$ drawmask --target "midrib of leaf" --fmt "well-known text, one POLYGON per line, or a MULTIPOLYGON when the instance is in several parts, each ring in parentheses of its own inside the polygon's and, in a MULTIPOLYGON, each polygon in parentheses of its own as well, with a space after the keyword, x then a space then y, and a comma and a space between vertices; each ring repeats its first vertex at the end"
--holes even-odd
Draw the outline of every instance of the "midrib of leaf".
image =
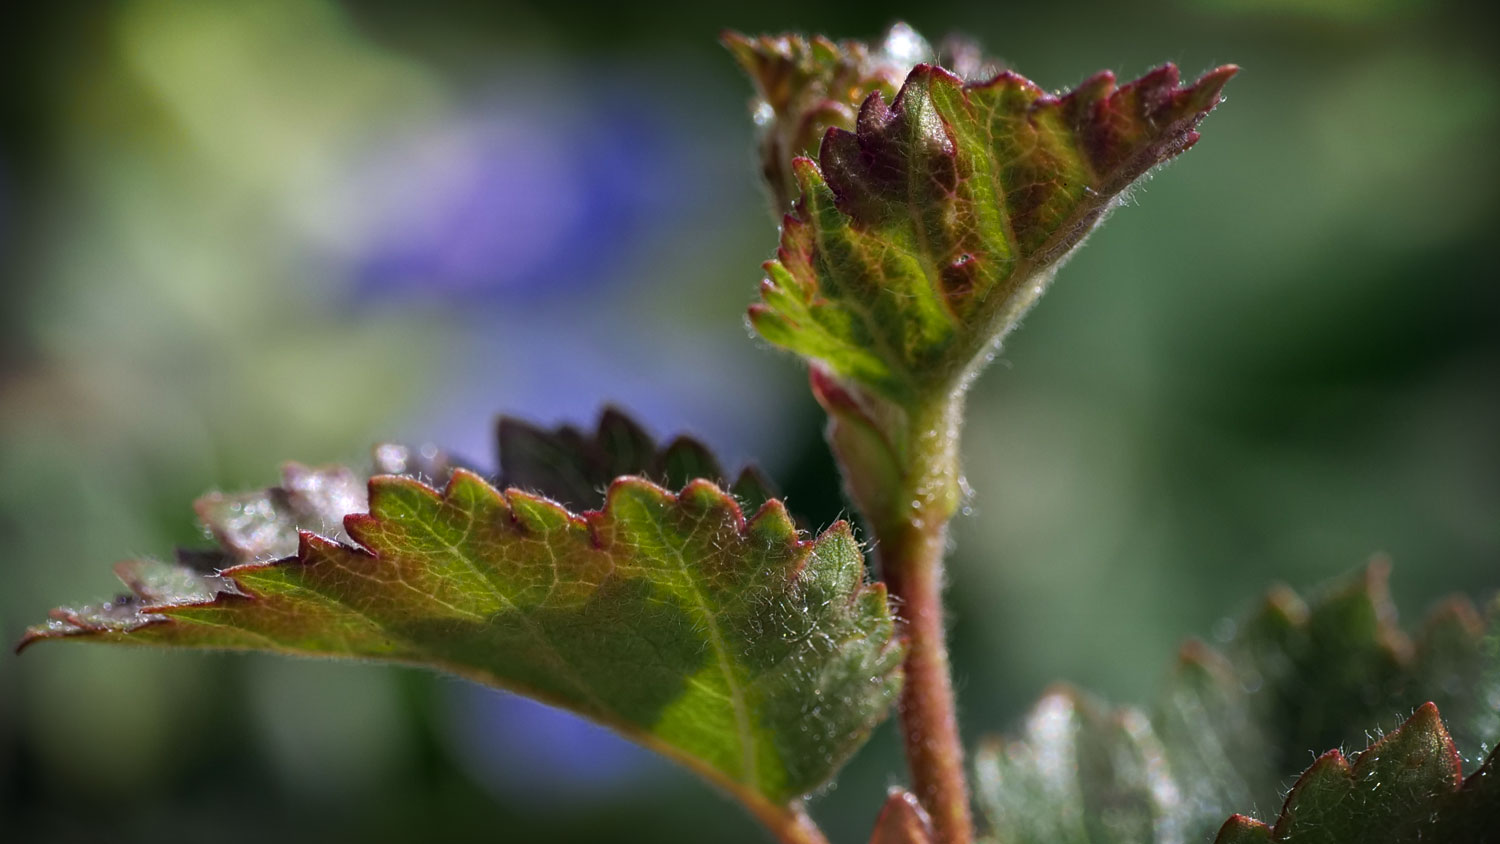
POLYGON ((987 361, 987 354, 1031 307, 1053 279, 1057 267, 1109 211, 1128 184, 1195 142, 1194 127, 1218 101, 1218 92, 1236 69, 1226 65, 1184 85, 1170 64, 1120 86, 1108 72, 1093 76, 1069 94, 1047 94, 1030 81, 1009 72, 971 83, 933 64, 915 66, 888 107, 877 94, 867 99, 852 127, 830 129, 815 165, 797 162, 803 197, 793 215, 814 230, 810 241, 823 254, 842 240, 857 259, 845 263, 797 249, 795 240, 783 236, 785 273, 774 269, 751 318, 770 341, 823 363, 834 374, 902 405, 963 389, 987 361), (823 306, 838 317, 802 327, 794 317, 823 306), (863 301, 861 290, 880 288, 879 302, 863 301), (784 284, 784 274, 813 276, 795 285, 784 284))
MULTIPOLYGON (((960 321, 940 289, 938 266, 933 260, 933 253, 928 236, 926 222, 923 218, 924 203, 920 202, 920 182, 927 171, 919 172, 918 168, 909 168, 906 184, 906 209, 915 239, 916 256, 928 283, 928 292, 953 324, 949 329, 956 329, 960 321)), ((941 123, 930 97, 923 100, 923 111, 908 122, 907 145, 913 149, 921 141, 923 123, 929 120, 941 123)))
MULTIPOLYGON (((581 677, 577 668, 558 652, 553 644, 536 625, 530 614, 517 606, 510 596, 506 595, 495 580, 492 572, 482 567, 463 553, 458 545, 472 533, 475 515, 468 507, 461 509, 465 516, 464 532, 457 542, 450 542, 438 533, 431 524, 416 517, 415 513, 407 513, 434 540, 448 549, 451 556, 465 565, 486 585, 497 600, 517 616, 529 635, 543 650, 549 662, 561 672, 581 695, 599 712, 606 712, 608 707, 598 696, 597 691, 581 677)), ((557 579, 556 552, 548 547, 555 587, 557 579)), ((425 648, 419 648, 422 652, 431 654, 425 648)), ((488 621, 480 616, 474 616, 481 621, 488 621)))
MULTIPOLYGON (((904 355, 896 354, 882 332, 871 332, 870 337, 873 343, 880 351, 881 364, 894 375, 900 374, 900 383, 905 384, 912 382, 912 374, 905 362, 904 355)), ((813 220, 808 220, 803 223, 812 227, 813 234, 824 260, 833 251, 829 249, 829 238, 833 237, 837 229, 815 224, 813 220)), ((878 320, 865 302, 857 298, 841 297, 838 306, 848 308, 857 312, 867 325, 877 324, 878 320)), ((828 198, 835 202, 833 213, 838 214, 832 189, 825 184, 824 188, 828 193, 828 198)), ((816 292, 817 299, 813 300, 813 305, 820 299, 826 301, 825 293, 821 289, 816 292)), ((811 191, 804 182, 802 188, 804 197, 811 196, 811 191)), ((845 342, 844 346, 858 352, 866 351, 845 342)), ((809 318, 816 322, 816 312, 809 306, 809 318)), ((805 159, 807 168, 817 170, 811 159, 805 159)), ((819 208, 818 213, 829 213, 826 209, 819 208)), ((844 225, 849 225, 852 231, 852 221, 846 221, 844 225)))
MULTIPOLYGON (((741 751, 743 772, 738 780, 726 779, 722 773, 636 726, 618 718, 598 701, 596 691, 579 679, 576 668, 561 656, 525 612, 521 612, 510 598, 499 591, 491 577, 429 525, 408 511, 406 515, 484 582, 495 597, 522 618, 529 636, 546 650, 550 663, 567 673, 574 686, 599 707, 591 716, 654 750, 672 758, 727 788, 762 818, 781 818, 787 809, 767 802, 757 790, 758 776, 754 738, 743 688, 734 672, 716 613, 710 608, 680 547, 670 542, 658 523, 651 523, 663 549, 670 549, 676 570, 693 599, 705 625, 718 668, 730 693, 727 698, 735 717, 737 743, 741 751)), ((390 660, 422 668, 436 662, 451 671, 484 684, 504 688, 557 706, 567 705, 549 693, 484 670, 477 670, 455 663, 369 617, 357 607, 314 590, 298 586, 297 591, 355 613, 384 634, 406 646, 416 656, 390 660)), ((482 622, 485 617, 456 607, 402 580, 400 585, 431 602, 482 622)), ((695 686, 717 697, 726 698, 720 691, 704 685, 699 678, 689 678, 695 686)), ((339 564, 339 569, 362 579, 383 582, 364 573, 339 564)), ((689 544, 705 524, 700 517, 682 544, 689 544)), ((195 623, 246 632, 232 625, 195 619, 195 623)), ((275 649, 282 647, 276 641, 258 633, 254 636, 275 649)), ((472 530, 473 514, 466 508, 465 536, 472 530)), ((555 552, 548 550, 554 558, 553 573, 556 577, 555 552)))
MULTIPOLYGON (((768 803, 754 790, 757 784, 753 737, 742 691, 732 671, 717 619, 691 576, 684 554, 667 540, 659 525, 652 524, 664 548, 671 548, 677 569, 692 595, 710 634, 718 666, 731 693, 728 699, 735 714, 737 738, 748 774, 737 781, 724 779, 723 774, 612 713, 589 684, 582 681, 575 666, 562 657, 526 613, 498 588, 491 576, 409 509, 405 515, 483 581, 496 599, 518 615, 530 637, 544 649, 550 663, 563 672, 577 690, 595 704, 597 711, 589 715, 656 751, 670 757, 731 789, 741 800, 762 816, 779 816, 785 809, 768 803)), ((407 647, 414 656, 391 661, 423 668, 433 663, 483 684, 504 688, 553 705, 567 706, 553 694, 484 670, 476 670, 451 661, 422 643, 409 639, 364 613, 359 607, 319 591, 297 585, 296 591, 324 603, 336 605, 359 616, 385 635, 407 647)), ((432 603, 478 621, 488 621, 484 616, 453 605, 400 579, 399 585, 432 603)), ((224 623, 195 618, 193 623, 250 633, 276 651, 282 645, 272 638, 224 623)), ((329 560, 342 571, 361 579, 384 584, 381 579, 329 560)), ((473 513, 465 507, 465 537, 472 531, 473 513)), ((721 698, 722 694, 694 680, 694 685, 721 698)), ((554 578, 557 573, 555 554, 549 547, 554 578)), ((704 520, 698 519, 688 540, 700 530, 704 520)))
MULTIPOLYGON (((992 194, 998 201, 994 203, 992 210, 1001 223, 1004 235, 1004 243, 1008 245, 1019 243, 1007 202, 1008 193, 1001 179, 1001 174, 1004 170, 1004 166, 991 166, 989 170, 989 180, 992 194)), ((998 101, 985 110, 986 118, 983 123, 985 127, 985 140, 992 151, 995 147, 994 124, 999 105, 998 101)), ((1007 256, 1018 263, 1022 263, 1013 251, 1008 251, 1007 256)), ((1013 264, 1012 276, 1013 278, 1015 264, 1013 264)), ((1028 123, 1033 118, 1028 116, 1028 123)), ((998 159, 995 164, 1000 165, 998 159)))
MULTIPOLYGON (((1090 218, 1117 199, 1111 189, 1101 190, 1084 185, 1084 193, 1089 199, 1078 204, 1071 213, 1029 257, 1019 248, 1008 249, 1007 256, 1014 262, 1000 285, 980 301, 978 324, 989 326, 987 331, 960 333, 971 340, 954 358, 962 364, 958 377, 961 382, 971 370, 985 365, 980 355, 985 347, 996 342, 996 331, 1015 324, 1038 298, 1051 279, 1039 277, 1053 271, 1062 256, 1055 254, 1060 246, 1090 218), (1036 277, 1039 287, 1029 296, 1024 295, 1023 289, 1036 277)), ((994 209, 1002 222, 1007 246, 1020 243, 1007 202, 1008 193, 1001 178, 1006 168, 1023 157, 1016 155, 1004 159, 994 156, 990 174, 993 195, 999 200, 994 209)), ((994 125, 1001 103, 997 98, 985 112, 984 141, 992 153, 997 147, 994 125)), ((1078 163, 1085 170, 1091 183, 1099 183, 1101 176, 1086 153, 1078 156, 1078 163)), ((958 89, 959 97, 972 108, 975 104, 966 85, 958 89)), ((1027 123, 1035 126, 1035 114, 1027 114, 1027 123)), ((1014 188, 1018 190, 1028 186, 1019 185, 1014 188)), ((1081 239, 1073 247, 1083 245, 1081 239)))
MULTIPOLYGON (((676 494, 631 473, 615 478, 602 504, 573 511, 518 481, 503 493, 474 472, 440 460, 416 472, 447 481, 441 492, 416 479, 402 454, 376 454, 380 477, 370 479, 366 510, 342 509, 332 516, 295 497, 324 484, 351 484, 348 469, 288 466, 281 485, 243 498, 276 506, 275 518, 295 549, 274 560, 241 553, 235 526, 220 509, 199 508, 220 546, 216 552, 181 555, 177 564, 133 560, 118 572, 134 595, 104 604, 56 609, 50 623, 30 628, 21 646, 40 640, 70 638, 116 643, 352 657, 441 670, 577 712, 677 761, 733 795, 771 828, 806 835, 802 802, 860 745, 898 692, 901 651, 880 585, 870 585, 846 523, 836 524, 814 539, 799 533, 782 503, 764 498, 751 519, 730 492, 709 480, 684 481, 676 494), (812 734, 798 728, 818 694, 836 695, 812 734), (308 527, 347 525, 347 542, 296 529, 305 520, 308 527), (632 674, 637 662, 650 676, 632 674)), ((624 462, 685 471, 722 475, 710 455, 673 446, 691 465, 664 462, 663 452, 631 443, 624 462)), ((563 451, 539 474, 615 452, 584 438, 571 455, 565 432, 532 438, 563 451)))
MULTIPOLYGON (((652 523, 663 548, 671 548, 678 570, 698 609, 704 620, 720 671, 730 692, 729 699, 735 717, 737 738, 741 749, 742 781, 752 786, 758 783, 758 766, 755 756, 754 738, 743 691, 733 671, 717 617, 708 604, 689 568, 681 547, 675 546, 668 540, 660 525, 652 523)), ((704 521, 700 518, 695 524, 693 530, 683 541, 685 547, 701 529, 704 521)))
MULTIPOLYGON (((263 634, 253 631, 247 631, 237 628, 232 625, 211 621, 202 621, 201 623, 207 626, 223 629, 233 630, 238 634, 248 634, 266 643, 268 648, 275 650, 280 647, 280 643, 263 634)), ((384 630, 387 629, 379 625, 374 625, 379 629, 384 630)))

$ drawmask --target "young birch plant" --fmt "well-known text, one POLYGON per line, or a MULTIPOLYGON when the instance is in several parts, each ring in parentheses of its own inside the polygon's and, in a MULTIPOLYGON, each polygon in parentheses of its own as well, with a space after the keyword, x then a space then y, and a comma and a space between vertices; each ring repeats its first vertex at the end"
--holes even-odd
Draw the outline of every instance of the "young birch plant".
POLYGON ((720 786, 785 844, 826 842, 804 807, 896 704, 912 786, 887 795, 870 839, 881 844, 967 844, 977 839, 971 806, 977 801, 994 843, 1330 842, 1500 841, 1500 776, 1494 754, 1465 780, 1462 753, 1476 757, 1500 738, 1500 648, 1494 624, 1465 602, 1448 603, 1415 641, 1393 626, 1380 565, 1308 606, 1285 590, 1275 592, 1224 654, 1190 643, 1153 714, 1111 709, 1070 688, 1047 694, 1016 739, 990 741, 977 755, 978 792, 972 795, 955 710, 942 600, 947 529, 965 494, 959 444, 967 388, 1068 258, 1139 178, 1190 148, 1236 68, 1224 65, 1185 85, 1171 64, 1122 85, 1107 71, 1062 94, 1049 93, 955 39, 937 50, 900 24, 880 44, 726 33, 724 42, 754 82, 765 186, 785 217, 750 322, 763 338, 806 359, 847 491, 878 551, 879 580, 871 583, 853 529, 843 521, 809 537, 754 469, 729 479, 704 447, 683 437, 662 448, 621 412, 606 411, 594 433, 500 423, 500 472, 492 479, 431 451, 379 446, 370 473, 288 466, 279 487, 240 496, 208 495, 196 508, 217 547, 116 567, 132 594, 103 604, 58 609, 20 643, 59 639, 369 659, 435 668, 569 709, 668 756, 720 786), (1235 812, 1275 807, 1280 783, 1306 755, 1346 744, 1398 711, 1411 717, 1351 761, 1332 749, 1296 782, 1271 826, 1235 812), (1459 718, 1445 726, 1434 700, 1459 718))

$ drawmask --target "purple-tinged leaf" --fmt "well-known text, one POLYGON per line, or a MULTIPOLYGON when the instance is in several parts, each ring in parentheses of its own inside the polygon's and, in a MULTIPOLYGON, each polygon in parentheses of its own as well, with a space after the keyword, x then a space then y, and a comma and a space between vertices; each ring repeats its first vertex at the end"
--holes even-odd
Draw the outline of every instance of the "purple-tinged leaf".
MULTIPOLYGON (((754 118, 759 127, 762 174, 774 198, 778 215, 788 209, 799 192, 790 165, 797 156, 815 156, 824 134, 830 127, 852 128, 859 105, 873 91, 892 96, 909 70, 918 62, 932 59, 931 49, 910 27, 899 23, 892 27, 880 45, 869 45, 856 41, 834 42, 822 36, 807 38, 794 34, 752 37, 726 31, 720 38, 755 85, 754 118)), ((965 61, 975 61, 965 52, 965 61)))
POLYGON ((1196 143, 1198 122, 1220 101, 1220 91, 1237 68, 1222 66, 1189 85, 1180 84, 1177 69, 1169 64, 1122 86, 1107 72, 1097 74, 1069 93, 1054 96, 1012 71, 972 82, 932 64, 917 64, 892 100, 880 89, 866 96, 851 128, 829 128, 815 160, 801 157, 791 164, 802 198, 783 222, 780 248, 761 287, 762 302, 751 308, 751 321, 764 338, 822 364, 829 372, 903 405, 918 395, 961 386, 1046 287, 1057 267, 1116 203, 1133 181, 1196 143))

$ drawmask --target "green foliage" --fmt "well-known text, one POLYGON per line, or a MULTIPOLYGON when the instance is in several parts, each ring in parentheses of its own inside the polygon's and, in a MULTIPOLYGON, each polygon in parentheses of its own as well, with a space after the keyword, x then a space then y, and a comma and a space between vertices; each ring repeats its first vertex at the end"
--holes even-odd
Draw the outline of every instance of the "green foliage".
MULTIPOLYGON (((862 551, 843 521, 808 539, 754 468, 730 478, 705 446, 682 437, 663 446, 622 413, 606 411, 594 432, 501 421, 499 484, 436 449, 376 448, 374 476, 289 464, 277 488, 201 498, 196 513, 217 546, 166 562, 133 560, 116 567, 132 594, 104 604, 59 609, 20 643, 59 639, 369 659, 438 669, 573 710, 674 758, 737 796, 785 842, 822 842, 800 805, 861 745, 901 690, 905 635, 928 687, 902 707, 914 769, 917 792, 893 789, 876 823, 871 844, 967 843, 970 823, 961 763, 952 723, 938 587, 901 594, 901 583, 940 582, 946 523, 958 508, 963 392, 992 352, 1049 285, 1058 268, 1142 176, 1188 149, 1236 68, 1225 65, 1184 86, 1170 63, 1122 86, 1106 71, 1059 95, 990 62, 965 41, 933 47, 899 23, 879 46, 787 35, 722 39, 757 87, 763 176, 786 218, 750 321, 763 338, 804 357, 852 498, 882 543, 882 565, 912 622, 899 633, 882 583, 867 584, 862 551)), ((1461 600, 1443 605, 1413 641, 1396 626, 1381 564, 1311 603, 1278 589, 1216 649, 1189 642, 1152 713, 1110 708, 1065 687, 1044 696, 1018 739, 992 742, 978 753, 979 801, 1003 844, 1174 844, 1178 842, 1345 842, 1488 841, 1500 837, 1500 764, 1495 753, 1465 780, 1463 758, 1480 759, 1500 738, 1500 626, 1461 600), (1282 800, 1282 785, 1316 751, 1365 744, 1366 732, 1410 711, 1406 722, 1349 759, 1337 749, 1318 757, 1282 800)))
POLYGON ((1449 601, 1431 616, 1414 642, 1397 627, 1385 586, 1386 568, 1378 563, 1357 578, 1329 589, 1310 607, 1284 588, 1274 590, 1220 652, 1189 642, 1151 716, 1132 709, 1109 710, 1081 693, 1063 688, 1039 702, 1019 740, 992 742, 977 757, 980 799, 1001 842, 1032 842, 1164 842, 1209 840, 1222 824, 1221 841, 1279 840, 1344 842, 1480 840, 1439 834, 1474 828, 1486 811, 1494 818, 1494 756, 1464 784, 1458 748, 1475 758, 1500 737, 1500 631, 1494 622, 1500 603, 1492 607, 1486 624, 1466 601, 1449 601), (1356 757, 1352 770, 1338 751, 1323 755, 1294 787, 1274 834, 1244 817, 1223 823, 1233 811, 1264 811, 1279 804, 1284 782, 1314 754, 1332 747, 1361 746, 1368 730, 1415 708, 1407 723, 1356 757), (1449 716, 1446 729, 1437 715, 1440 707, 1449 716))
POLYGON ((1251 842, 1310 842, 1314 844, 1403 844, 1419 842, 1483 842, 1500 840, 1500 777, 1495 753, 1471 778, 1463 779, 1462 761, 1433 703, 1423 704, 1404 724, 1357 755, 1352 765, 1337 749, 1318 758, 1293 786, 1273 827, 1237 814, 1224 824, 1215 844, 1247 844, 1251 842))
POLYGON ((916 65, 889 105, 877 90, 865 98, 852 129, 830 128, 816 157, 791 161, 802 199, 783 222, 781 244, 750 318, 760 335, 897 404, 957 387, 1044 290, 1058 265, 1100 221, 1134 180, 1197 142, 1196 124, 1219 102, 1219 92, 1237 69, 1223 66, 1189 86, 1179 86, 1177 69, 1169 64, 1118 88, 1112 73, 1099 73, 1065 96, 1048 95, 1032 82, 1009 71, 971 83, 941 67, 916 65))
MULTIPOLYGON (((450 475, 441 493, 411 477, 379 475, 364 483, 347 470, 288 467, 281 486, 255 495, 205 497, 197 509, 220 548, 169 564, 133 560, 117 570, 134 595, 104 605, 56 610, 51 624, 31 629, 24 643, 51 638, 375 659, 437 668, 573 710, 610 726, 712 778, 766 815, 823 785, 884 715, 900 684, 900 656, 882 584, 866 585, 863 559, 846 523, 838 523, 815 539, 802 538, 779 500, 767 501, 747 520, 735 499, 707 480, 691 480, 677 495, 637 476, 613 480, 600 510, 575 514, 541 495, 513 488, 502 494, 475 473, 429 457, 425 468, 450 475)), ((643 434, 619 465, 666 465, 643 434)), ((576 439, 510 427, 509 441, 556 444, 576 439)), ((640 432, 617 414, 607 414, 600 430, 640 432)), ((506 463, 518 475, 561 463, 529 460, 506 463)), ((377 462, 406 466, 412 455, 385 447, 377 462)), ((704 467, 707 453, 678 445, 662 454, 689 454, 704 467)))

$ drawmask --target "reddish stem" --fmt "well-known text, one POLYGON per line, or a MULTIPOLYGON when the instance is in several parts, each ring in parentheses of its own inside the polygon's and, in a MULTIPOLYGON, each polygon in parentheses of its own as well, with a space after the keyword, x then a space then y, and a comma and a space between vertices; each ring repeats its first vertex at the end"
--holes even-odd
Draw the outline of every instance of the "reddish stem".
POLYGON ((846 487, 876 536, 882 572, 907 645, 900 717, 915 795, 931 818, 937 844, 971 844, 973 832, 963 754, 957 724, 943 618, 943 564, 948 522, 959 509, 962 493, 957 458, 963 406, 963 390, 918 398, 899 408, 871 395, 857 392, 814 370, 813 390, 830 414, 829 437, 845 477, 846 487))
POLYGON ((933 525, 911 525, 880 542, 883 577, 895 601, 908 644, 900 711, 901 723, 913 784, 913 792, 930 815, 937 844, 967 844, 974 838, 962 745, 959 734, 945 636, 942 595, 943 577, 942 560, 946 538, 946 520, 933 525))

